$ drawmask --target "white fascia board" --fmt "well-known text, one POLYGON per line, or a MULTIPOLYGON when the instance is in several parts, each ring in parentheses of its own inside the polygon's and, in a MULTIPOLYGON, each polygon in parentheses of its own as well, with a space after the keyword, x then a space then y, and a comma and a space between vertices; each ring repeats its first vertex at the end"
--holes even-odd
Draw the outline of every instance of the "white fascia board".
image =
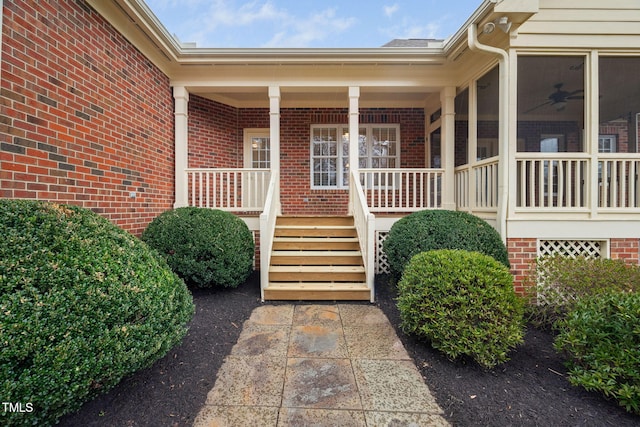
POLYGON ((550 219, 548 220, 507 220, 507 238, 528 238, 551 239, 597 239, 620 238, 640 238, 640 221, 628 219, 610 220, 557 220, 550 219))

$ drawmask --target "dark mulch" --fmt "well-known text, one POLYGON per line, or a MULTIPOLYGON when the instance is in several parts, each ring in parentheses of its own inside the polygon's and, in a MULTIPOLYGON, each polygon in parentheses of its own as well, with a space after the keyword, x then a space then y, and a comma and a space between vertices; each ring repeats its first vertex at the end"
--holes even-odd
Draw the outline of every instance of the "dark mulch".
MULTIPOLYGON (((569 384, 561 357, 553 351, 551 333, 529 328, 524 344, 513 353, 510 361, 492 371, 486 371, 472 363, 452 362, 426 344, 397 331, 409 353, 413 357, 449 421, 456 426, 640 426, 640 417, 628 414, 614 402, 607 400, 597 393, 590 393, 569 384)), ((78 413, 62 418, 61 426, 190 426, 214 384, 217 371, 239 336, 243 323, 260 303, 258 274, 254 274, 248 282, 234 290, 194 290, 196 312, 184 341, 151 367, 130 376, 109 392, 84 405, 78 413)), ((378 282, 377 303, 397 329, 399 316, 393 300, 396 291, 381 277, 378 282)))

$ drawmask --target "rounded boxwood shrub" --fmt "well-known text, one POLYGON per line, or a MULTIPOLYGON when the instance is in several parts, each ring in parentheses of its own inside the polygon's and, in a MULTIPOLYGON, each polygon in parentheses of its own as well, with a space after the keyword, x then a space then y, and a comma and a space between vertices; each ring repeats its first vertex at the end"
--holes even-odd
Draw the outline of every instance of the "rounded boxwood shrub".
POLYGON ((512 276, 506 267, 491 257, 480 253, 461 250, 436 250, 415 255, 407 266, 398 287, 397 303, 404 332, 428 339, 434 347, 453 359, 463 355, 471 356, 482 367, 489 368, 508 360, 507 354, 510 349, 522 342, 524 334, 523 317, 523 301, 515 295, 512 276))
POLYGON ((230 213, 218 210, 193 207, 184 207, 162 213, 150 223, 141 236, 144 241, 163 255, 172 269, 189 284, 199 287, 237 287, 247 279, 253 268, 253 260, 255 247, 252 234, 245 223, 241 219, 230 213))
POLYGON ((78 409, 83 403, 117 384, 123 377, 148 366, 164 355, 184 337, 187 324, 193 313, 192 298, 183 281, 173 273, 162 259, 137 238, 90 211, 79 207, 24 200, 0 200, 0 359, 0 392, 3 402, 20 403, 32 412, 1 412, 0 419, 2 425, 51 425, 63 415, 78 409))
POLYGON ((400 277, 406 265, 413 256, 421 252, 442 249, 458 249, 483 253, 492 257, 509 267, 507 250, 496 230, 484 220, 465 212, 442 210, 425 210, 410 214, 394 223, 383 246, 387 257, 392 274, 396 277, 400 277))
POLYGON ((590 391, 598 391, 615 400, 628 411, 640 415, 640 294, 623 292, 618 291, 584 297, 578 300, 564 319, 557 323, 559 333, 554 342, 555 348, 568 354, 569 379, 572 385, 581 386, 590 391))

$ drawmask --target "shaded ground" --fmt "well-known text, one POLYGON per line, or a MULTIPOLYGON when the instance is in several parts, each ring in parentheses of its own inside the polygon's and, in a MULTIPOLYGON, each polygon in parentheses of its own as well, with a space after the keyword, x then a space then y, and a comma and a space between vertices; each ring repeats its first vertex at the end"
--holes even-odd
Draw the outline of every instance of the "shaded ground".
MULTIPOLYGON (((549 333, 529 328, 525 343, 514 352, 509 362, 492 371, 484 371, 473 363, 451 362, 426 344, 405 335, 398 329, 398 334, 445 413, 446 418, 455 426, 640 426, 640 417, 628 414, 614 402, 607 401, 599 395, 571 386, 566 379, 562 358, 552 350, 552 337, 549 333)), ((239 336, 243 323, 260 303, 258 275, 253 275, 249 281, 235 290, 194 291, 196 313, 184 341, 151 367, 126 379, 108 393, 84 405, 79 412, 61 419, 60 426, 190 426, 206 400, 206 396, 214 384, 217 371, 239 336)), ((377 304, 397 328, 399 317, 393 299, 396 293, 383 279, 378 280, 377 304)))

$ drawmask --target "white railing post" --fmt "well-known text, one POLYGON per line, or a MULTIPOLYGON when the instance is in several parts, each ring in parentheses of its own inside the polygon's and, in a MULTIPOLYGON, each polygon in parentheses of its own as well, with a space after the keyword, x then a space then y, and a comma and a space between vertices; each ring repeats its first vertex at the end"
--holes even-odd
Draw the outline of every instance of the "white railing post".
POLYGON ((359 180, 360 174, 352 170, 350 173, 349 186, 349 205, 350 213, 354 219, 354 223, 358 236, 365 269, 366 284, 370 292, 370 301, 374 303, 375 291, 374 284, 375 274, 375 217, 368 209, 364 192, 359 180))
POLYGON ((271 175, 267 193, 264 202, 264 209, 260 217, 260 276, 261 300, 264 301, 264 291, 269 285, 269 270, 271 254, 273 245, 274 233, 277 217, 281 213, 279 179, 279 171, 274 170, 271 175))

